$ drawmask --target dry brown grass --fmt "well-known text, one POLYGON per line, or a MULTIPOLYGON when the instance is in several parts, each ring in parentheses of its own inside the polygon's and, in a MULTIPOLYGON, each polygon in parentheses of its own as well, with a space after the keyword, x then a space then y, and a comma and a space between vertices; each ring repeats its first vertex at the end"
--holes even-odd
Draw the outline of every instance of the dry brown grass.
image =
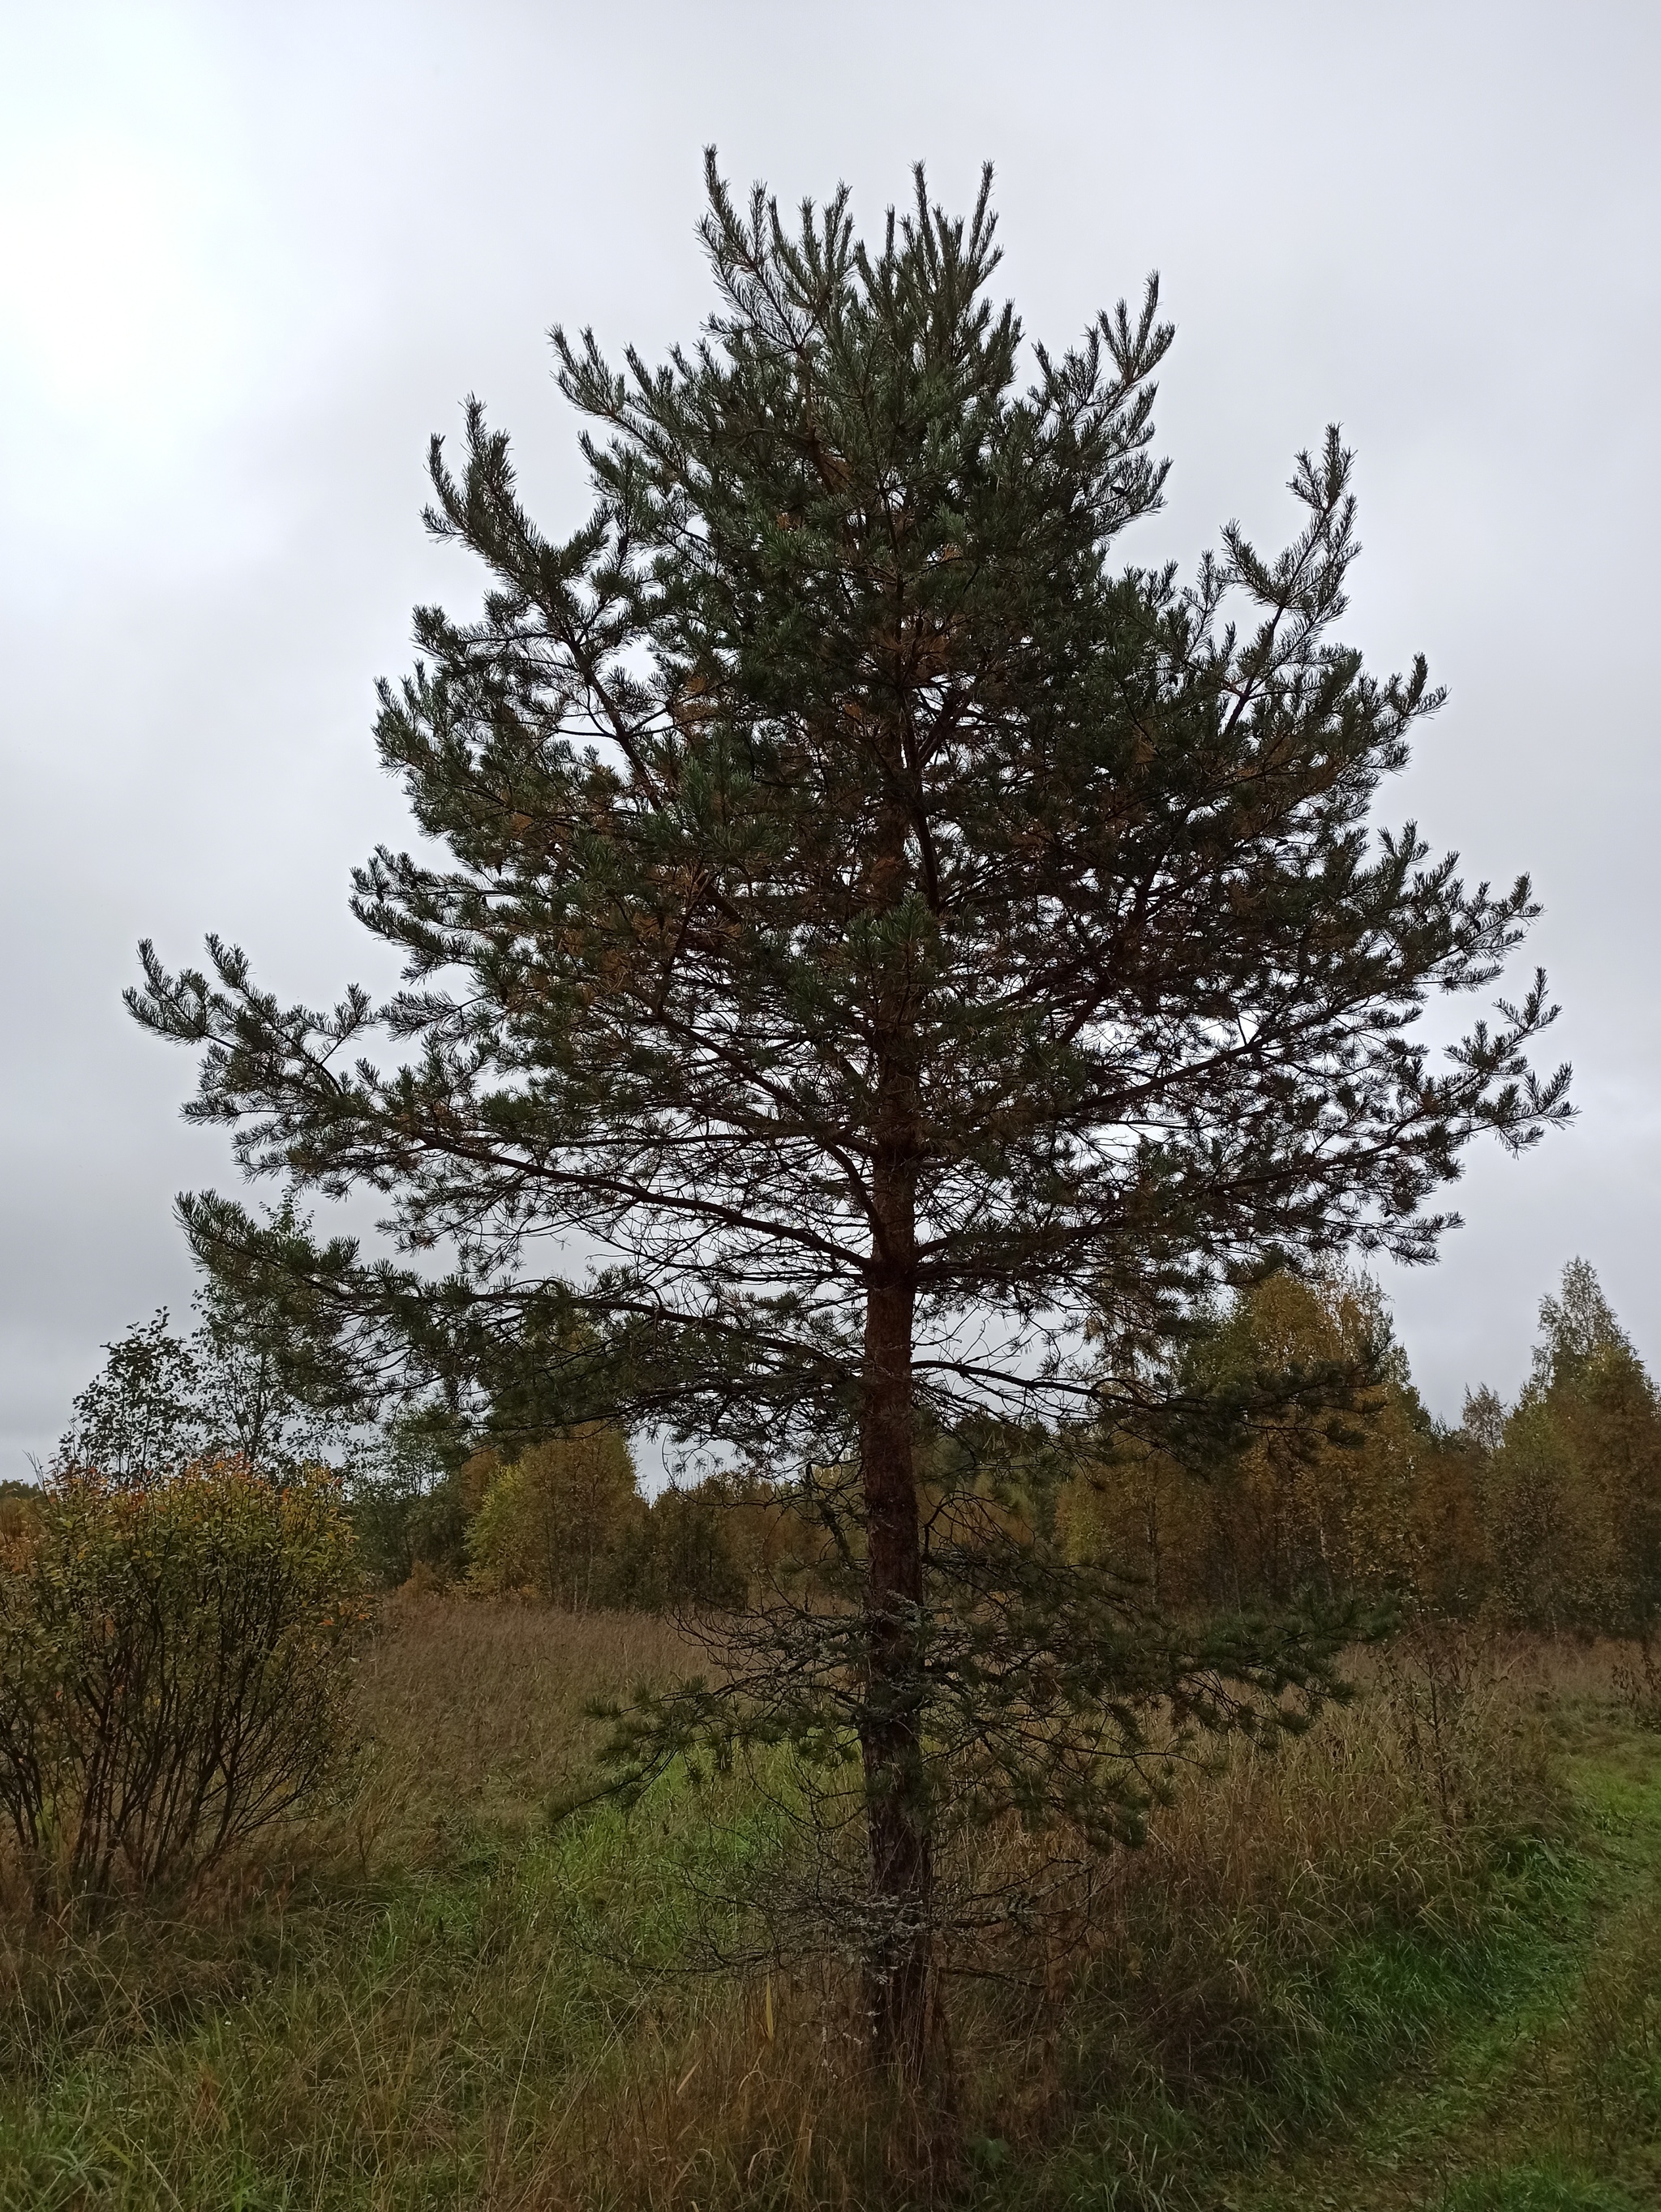
POLYGON ((359 1723, 368 1759, 368 1790, 380 1852, 413 1850, 461 1825, 491 1826, 518 1835, 538 1818, 550 1799, 570 1787, 588 1767, 602 1730, 584 1711, 592 1699, 625 1695, 642 1682, 660 1684, 696 1663, 697 1652, 672 1620, 613 1611, 572 1614, 535 1603, 437 1594, 397 1593, 385 1602, 379 1634, 359 1666, 359 1723))
MULTIPOLYGON (((1186 2111, 1232 2099, 1244 2114, 1290 2060, 1305 2055, 1312 2115, 1354 2086, 1328 2045, 1334 1962, 1384 1936, 1412 1946, 1456 1947, 1481 1923, 1496 1856, 1520 1832, 1553 1824, 1560 1807, 1543 1714, 1560 1676, 1571 1692, 1608 1698, 1612 1654, 1554 1653, 1475 1636, 1440 1636, 1358 1659, 1361 1695, 1304 1736, 1236 1747, 1220 1771, 1189 1770, 1151 1820, 1147 1845, 1101 1864, 1049 1921, 978 1945, 952 1999, 959 2142, 1026 2168, 1055 2154, 1058 2140, 1125 2173, 1124 2203, 1188 2201, 1174 2185, 1186 2111)), ((742 2204, 859 2212, 895 2189, 917 2191, 928 2137, 861 2074, 848 1978, 829 1966, 811 1974, 735 1979, 654 2005, 648 2028, 620 2038, 548 2132, 526 2183, 526 2203, 561 2212, 605 2203, 666 2212, 742 2204)), ((1012 1827, 970 1842, 976 1886, 1018 1885, 1047 1850, 1012 1827)), ((1398 1983, 1377 1993, 1359 2038, 1382 2049, 1411 2026, 1398 2008, 1436 1999, 1398 1983)))

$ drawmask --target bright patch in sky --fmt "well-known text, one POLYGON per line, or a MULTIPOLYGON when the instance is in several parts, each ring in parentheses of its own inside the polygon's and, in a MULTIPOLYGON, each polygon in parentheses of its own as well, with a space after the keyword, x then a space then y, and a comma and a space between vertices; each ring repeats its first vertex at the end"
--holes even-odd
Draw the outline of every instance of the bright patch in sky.
POLYGON ((158 416, 185 410, 201 389, 204 354, 222 349, 222 320, 199 270, 201 222, 186 189, 139 147, 83 140, 58 143, 22 177, 9 177, 0 250, 0 283, 7 297, 6 349, 16 370, 52 411, 155 427, 158 416))
POLYGON ((94 501, 103 529, 113 535, 231 410, 251 325, 243 294, 252 267, 235 249, 247 197, 210 74, 187 43, 160 35, 154 17, 142 41, 113 15, 82 51, 74 40, 7 53, 0 96, 0 449, 11 517, 58 536, 94 501))

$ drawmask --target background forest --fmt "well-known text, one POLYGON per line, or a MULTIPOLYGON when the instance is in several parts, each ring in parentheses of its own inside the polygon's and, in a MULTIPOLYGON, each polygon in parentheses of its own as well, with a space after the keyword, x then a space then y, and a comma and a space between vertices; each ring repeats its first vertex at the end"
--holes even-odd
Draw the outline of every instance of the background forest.
MULTIPOLYGON (((1015 1456, 1047 1471, 1013 1506, 1072 1555, 1111 1561, 1159 1607, 1186 1613, 1286 1607, 1309 1599, 1548 1632, 1648 1638, 1661 1614, 1661 1408, 1653 1382, 1585 1261, 1575 1259, 1542 1303, 1530 1379, 1509 1407, 1486 1385, 1471 1389, 1458 1427, 1436 1423, 1422 1406, 1381 1293, 1364 1276, 1275 1274, 1243 1291, 1183 1348, 1178 1385, 1196 1404, 1216 1408, 1273 1376, 1291 1401, 1279 1416, 1196 1423, 1180 1452, 1115 1434, 1069 1448, 1060 1479, 1036 1437, 1021 1437, 1015 1456), (1340 1407, 1308 1403, 1321 1377, 1344 1380, 1340 1407)), ((525 1436, 522 1404, 503 1412, 514 1441, 499 1442, 490 1413, 469 1433, 431 1410, 368 1431, 295 1396, 256 1322, 236 1322, 222 1293, 208 1293, 196 1331, 174 1334, 164 1312, 110 1347, 105 1369, 78 1398, 54 1468, 94 1468, 124 1481, 233 1454, 275 1477, 319 1462, 336 1468, 366 1571, 375 1586, 535 1597, 568 1610, 666 1611, 741 1604, 751 1580, 818 1541, 794 1503, 760 1476, 669 1480, 643 1492, 627 1438, 600 1423, 525 1436)), ((9 1513, 27 1517, 33 1486, 11 1484, 9 1513)), ((1009 1490, 1007 1462, 982 1488, 1009 1490)))

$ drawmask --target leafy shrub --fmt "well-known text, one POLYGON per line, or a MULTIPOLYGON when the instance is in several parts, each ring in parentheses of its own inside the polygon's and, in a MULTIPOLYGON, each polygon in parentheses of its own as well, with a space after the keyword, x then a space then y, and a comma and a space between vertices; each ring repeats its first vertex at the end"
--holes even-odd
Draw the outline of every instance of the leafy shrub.
POLYGON ((45 1489, 33 1527, 0 1544, 0 1805, 40 1899, 54 1887, 102 1894, 122 1880, 142 1890, 186 1880, 319 1788, 343 1742, 352 1652, 368 1618, 352 1534, 334 1478, 313 1469, 279 1485, 234 1460, 198 1462, 147 1488, 128 1487, 86 1473, 57 1476, 45 1489))

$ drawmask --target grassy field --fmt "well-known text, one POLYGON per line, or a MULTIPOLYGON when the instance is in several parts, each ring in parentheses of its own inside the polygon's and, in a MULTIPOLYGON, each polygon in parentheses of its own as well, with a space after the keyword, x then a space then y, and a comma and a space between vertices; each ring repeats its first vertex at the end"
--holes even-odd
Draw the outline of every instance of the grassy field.
MULTIPOLYGON (((172 1913, 123 1911, 89 1930, 0 1920, 0 2203, 9 2208, 582 2208, 901 2207, 923 2192, 887 2147, 909 2136, 860 2070, 847 1978, 837 1967, 720 1966, 747 1934, 735 1896, 766 1880, 776 1826, 736 1782, 549 1825, 546 1808, 581 1777, 594 1740, 587 1699, 672 1672, 686 1656, 666 1623, 431 1597, 394 1601, 361 1674, 363 1755, 352 1793, 172 1913)), ((1190 1778, 1156 1816, 1147 1848, 1112 1861, 1068 1921, 1008 1939, 997 1976, 964 1980, 952 1999, 963 2155, 946 2180, 956 2200, 988 2209, 1440 2208, 1440 2212, 1625 2212, 1661 2203, 1661 1752, 1617 1650, 1421 1645, 1360 1666, 1358 1700, 1272 1757, 1243 1748, 1220 1775, 1190 1778)))

